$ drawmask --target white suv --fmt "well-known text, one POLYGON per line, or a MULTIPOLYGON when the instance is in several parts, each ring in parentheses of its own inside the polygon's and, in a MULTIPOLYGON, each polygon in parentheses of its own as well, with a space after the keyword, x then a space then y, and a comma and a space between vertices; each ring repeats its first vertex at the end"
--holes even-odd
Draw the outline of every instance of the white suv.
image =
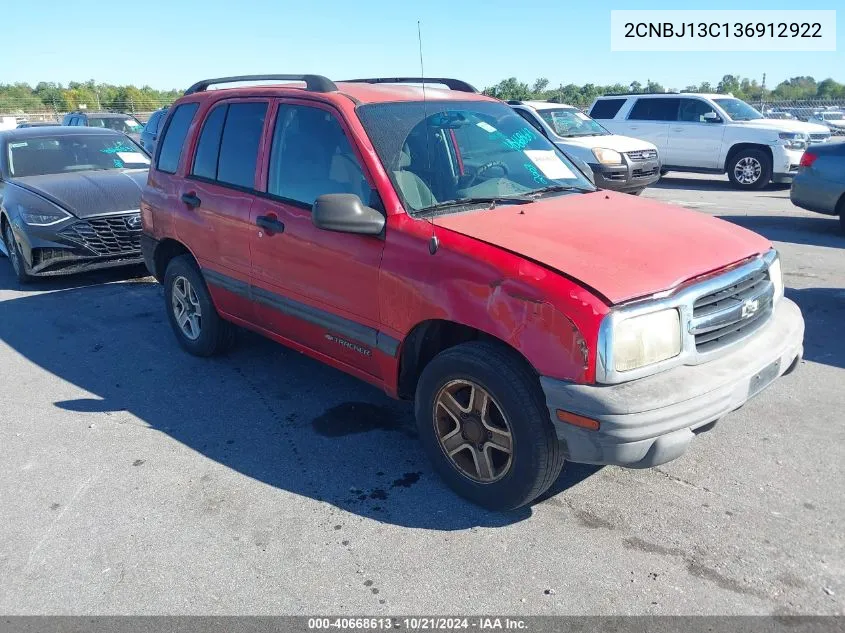
POLYGON ((831 135, 826 127, 798 121, 769 119, 744 102, 727 94, 642 94, 599 97, 590 108, 590 115, 612 132, 635 136, 654 143, 661 152, 663 171, 688 171, 706 173, 727 173, 734 186, 743 189, 759 189, 771 182, 790 182, 796 173, 804 150, 813 143, 827 142, 831 135))
POLYGON ((578 109, 565 104, 536 101, 507 101, 513 109, 571 158, 584 162, 590 167, 595 184, 599 187, 638 195, 646 187, 660 179, 660 162, 657 148, 652 143, 639 139, 613 134, 578 109))

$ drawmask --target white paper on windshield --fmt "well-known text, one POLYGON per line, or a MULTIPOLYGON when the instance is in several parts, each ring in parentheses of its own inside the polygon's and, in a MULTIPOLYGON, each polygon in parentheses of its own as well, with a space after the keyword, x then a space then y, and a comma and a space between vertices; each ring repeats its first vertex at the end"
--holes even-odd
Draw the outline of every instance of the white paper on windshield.
POLYGON ((575 175, 557 155, 554 150, 524 150, 524 154, 534 163, 544 176, 550 179, 574 179, 575 175))
POLYGON ((145 156, 139 152, 117 152, 116 154, 119 159, 125 163, 135 163, 150 164, 150 160, 145 156))
POLYGON ((582 120, 587 121, 591 119, 588 116, 581 112, 577 112, 576 111, 575 116, 582 120))
POLYGON ((476 123, 477 127, 478 127, 489 133, 493 133, 497 131, 494 127, 483 121, 479 121, 481 122, 476 123))

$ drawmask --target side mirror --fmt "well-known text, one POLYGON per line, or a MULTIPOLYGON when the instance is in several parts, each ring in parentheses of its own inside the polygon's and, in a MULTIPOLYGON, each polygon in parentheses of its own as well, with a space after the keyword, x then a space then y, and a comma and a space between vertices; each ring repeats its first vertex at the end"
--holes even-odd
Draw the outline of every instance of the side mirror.
POLYGON ((703 115, 704 122, 709 123, 721 123, 722 121, 721 117, 717 113, 713 112, 708 112, 703 115))
POLYGON ((364 205, 360 198, 354 194, 325 194, 318 197, 312 206, 312 220, 315 226, 325 230, 366 235, 379 235, 383 231, 385 223, 385 217, 377 210, 364 205))

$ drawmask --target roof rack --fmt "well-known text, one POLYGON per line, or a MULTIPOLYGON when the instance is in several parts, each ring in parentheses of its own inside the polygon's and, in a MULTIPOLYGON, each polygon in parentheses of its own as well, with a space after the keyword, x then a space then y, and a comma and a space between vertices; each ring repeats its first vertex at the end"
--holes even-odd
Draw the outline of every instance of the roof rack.
POLYGON ((183 95, 188 95, 205 91, 212 85, 227 83, 270 80, 275 81, 304 81, 306 85, 306 90, 314 92, 333 92, 337 90, 337 86, 329 79, 320 75, 306 74, 302 75, 290 74, 269 74, 267 75, 250 75, 236 76, 207 79, 196 83, 185 91, 183 95))
POLYGON ((428 83, 445 85, 451 90, 474 93, 478 92, 473 86, 466 82, 461 80, 450 78, 441 78, 429 77, 425 78, 419 77, 396 77, 392 78, 367 78, 344 80, 343 81, 349 83, 391 84, 408 83, 415 83, 424 84, 428 83))

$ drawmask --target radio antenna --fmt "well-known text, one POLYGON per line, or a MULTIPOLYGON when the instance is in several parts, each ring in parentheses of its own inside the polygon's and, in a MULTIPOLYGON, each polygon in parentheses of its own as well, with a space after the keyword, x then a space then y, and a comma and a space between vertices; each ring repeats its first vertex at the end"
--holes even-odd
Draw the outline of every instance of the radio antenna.
MULTIPOLYGON (((424 126, 426 143, 426 166, 428 170, 431 165, 430 142, 430 134, 428 128, 427 101, 426 96, 425 77, 420 20, 417 21, 419 54, 420 62, 420 75, 422 83, 423 101, 424 126)), ((429 222, 432 228, 432 232, 429 244, 429 251, 431 255, 435 254, 439 247, 439 241, 433 221, 429 217, 429 222)))

